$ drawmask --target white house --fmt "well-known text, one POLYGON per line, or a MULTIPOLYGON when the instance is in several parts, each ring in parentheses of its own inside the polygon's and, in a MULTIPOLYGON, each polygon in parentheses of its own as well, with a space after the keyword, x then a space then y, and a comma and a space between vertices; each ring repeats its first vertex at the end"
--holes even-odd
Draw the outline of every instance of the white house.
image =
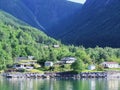
POLYGON ((51 61, 46 61, 45 64, 46 68, 47 67, 53 66, 53 62, 51 61))
POLYGON ((61 46, 57 45, 53 45, 54 48, 59 48, 61 46))
POLYGON ((89 65, 88 68, 88 70, 92 70, 96 69, 96 66, 94 65, 89 65))
POLYGON ((64 64, 71 64, 75 62, 76 60, 76 58, 72 57, 65 57, 61 59, 61 62, 64 64))
POLYGON ((105 68, 119 68, 119 64, 116 62, 103 62, 101 65, 105 68))
POLYGON ((20 61, 14 64, 13 67, 14 68, 18 70, 23 69, 33 69, 35 64, 36 65, 39 67, 41 66, 38 64, 37 65, 37 60, 20 60, 20 61))

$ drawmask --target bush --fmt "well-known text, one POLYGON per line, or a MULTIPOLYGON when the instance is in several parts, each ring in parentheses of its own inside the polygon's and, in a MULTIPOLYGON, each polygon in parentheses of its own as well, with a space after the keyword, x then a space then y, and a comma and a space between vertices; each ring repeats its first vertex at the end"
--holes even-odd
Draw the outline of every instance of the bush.
POLYGON ((96 68, 97 71, 104 71, 104 67, 100 65, 99 64, 96 68))

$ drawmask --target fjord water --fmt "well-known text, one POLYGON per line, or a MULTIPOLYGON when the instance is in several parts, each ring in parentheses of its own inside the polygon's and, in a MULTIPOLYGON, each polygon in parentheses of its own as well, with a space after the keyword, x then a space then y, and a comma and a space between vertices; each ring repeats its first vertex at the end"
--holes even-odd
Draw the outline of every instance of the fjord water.
POLYGON ((12 79, 0 78, 0 90, 120 90, 120 80, 118 79, 90 79, 74 80, 55 80, 51 79, 53 80, 43 79, 12 79))

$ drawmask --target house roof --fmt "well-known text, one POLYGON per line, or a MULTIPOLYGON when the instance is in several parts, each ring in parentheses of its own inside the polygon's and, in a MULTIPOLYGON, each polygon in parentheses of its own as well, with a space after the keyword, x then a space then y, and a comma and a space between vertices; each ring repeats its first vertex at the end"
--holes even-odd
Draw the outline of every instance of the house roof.
POLYGON ((60 60, 62 61, 75 61, 77 59, 73 57, 65 57, 60 60))
POLYGON ((116 62, 104 62, 102 63, 111 64, 119 64, 116 62))

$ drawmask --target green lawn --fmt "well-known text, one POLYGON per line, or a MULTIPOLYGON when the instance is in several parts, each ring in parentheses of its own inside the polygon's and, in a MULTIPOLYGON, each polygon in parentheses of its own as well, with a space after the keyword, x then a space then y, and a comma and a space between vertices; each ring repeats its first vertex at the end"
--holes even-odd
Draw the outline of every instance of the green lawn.
POLYGON ((120 71, 120 68, 108 68, 103 70, 108 71, 112 70, 115 71, 120 71))

